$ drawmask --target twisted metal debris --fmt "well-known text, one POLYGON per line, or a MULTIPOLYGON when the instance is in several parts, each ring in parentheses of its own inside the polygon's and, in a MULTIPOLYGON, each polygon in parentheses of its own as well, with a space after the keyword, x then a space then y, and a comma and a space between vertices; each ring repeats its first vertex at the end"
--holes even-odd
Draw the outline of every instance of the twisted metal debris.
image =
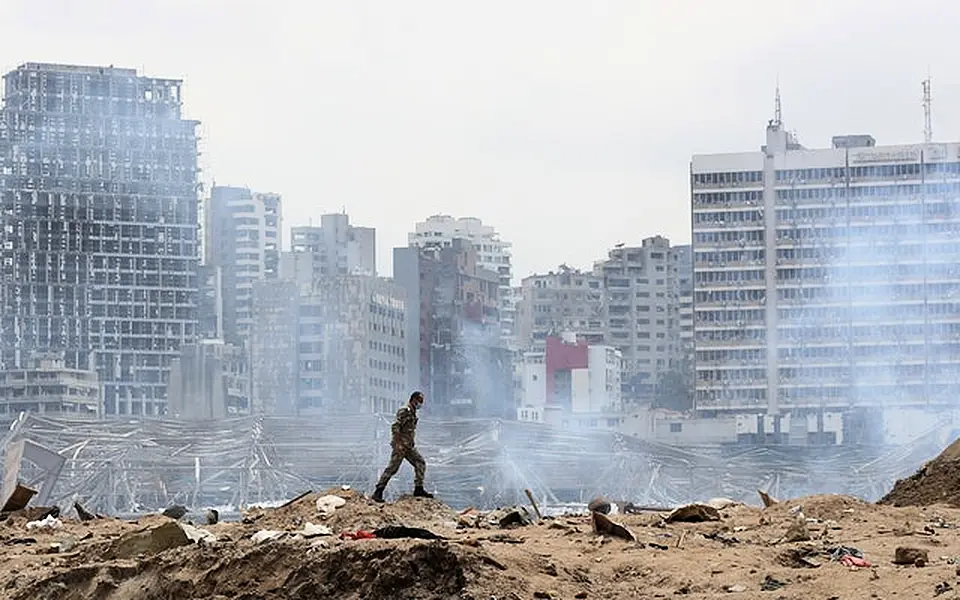
MULTIPOLYGON (((428 485, 453 507, 488 507, 524 502, 523 489, 529 488, 546 503, 583 502, 598 494, 642 504, 672 505, 719 496, 755 502, 757 488, 783 498, 818 493, 846 493, 873 501, 941 449, 933 436, 923 436, 908 447, 832 446, 828 447, 748 446, 675 447, 608 433, 561 430, 538 424, 491 420, 422 421, 417 444, 428 461, 428 485)), ((52 497, 57 504, 69 507, 76 500, 91 510, 111 514, 155 509, 177 503, 193 506, 238 505, 287 499, 305 490, 345 485, 369 490, 388 459, 389 420, 375 415, 319 418, 247 417, 211 422, 156 420, 68 421, 28 413, 13 424, 3 443, 26 437, 68 458, 52 497)), ((390 487, 395 493, 409 488, 411 475, 405 468, 390 487)))

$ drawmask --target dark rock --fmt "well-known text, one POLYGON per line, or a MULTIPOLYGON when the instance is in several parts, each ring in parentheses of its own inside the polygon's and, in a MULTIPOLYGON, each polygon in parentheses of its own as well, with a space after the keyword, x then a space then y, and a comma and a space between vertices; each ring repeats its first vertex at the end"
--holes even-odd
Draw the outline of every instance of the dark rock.
POLYGON ((588 505, 588 509, 592 512, 598 512, 606 515, 610 513, 611 509, 611 502, 604 497, 601 496, 593 499, 588 505))
POLYGON ((614 522, 604 515, 598 512, 592 512, 593 526, 596 533, 602 535, 608 535, 630 541, 636 541, 635 536, 627 529, 623 526, 614 522))
POLYGON ((719 521, 721 516, 718 510, 710 506, 701 504, 690 504, 690 505, 679 507, 670 512, 665 519, 665 523, 680 522, 696 522, 719 521))
POLYGON ((188 509, 181 505, 174 505, 169 507, 162 512, 163 516, 174 519, 174 520, 178 520, 188 513, 188 509))
POLYGON ((909 547, 897 547, 895 551, 894 564, 903 565, 915 565, 919 559, 921 561, 925 564, 929 561, 927 550, 909 547))
POLYGON ((167 550, 192 543, 178 523, 168 522, 146 530, 127 533, 119 538, 109 553, 112 558, 133 558, 139 555, 154 555, 167 550))

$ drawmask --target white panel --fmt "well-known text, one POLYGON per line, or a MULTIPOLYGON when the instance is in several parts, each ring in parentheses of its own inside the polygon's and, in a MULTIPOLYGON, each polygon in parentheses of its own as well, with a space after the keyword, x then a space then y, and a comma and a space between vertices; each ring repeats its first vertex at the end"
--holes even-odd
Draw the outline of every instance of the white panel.
POLYGON ((589 369, 571 369, 572 412, 587 412, 591 411, 590 392, 589 369))

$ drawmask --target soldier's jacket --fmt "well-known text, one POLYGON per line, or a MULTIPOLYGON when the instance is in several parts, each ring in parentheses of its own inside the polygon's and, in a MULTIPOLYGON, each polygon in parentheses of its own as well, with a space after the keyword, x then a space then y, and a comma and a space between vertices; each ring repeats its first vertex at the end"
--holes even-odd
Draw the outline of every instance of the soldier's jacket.
POLYGON ((415 446, 415 433, 418 420, 415 410, 406 405, 397 411, 395 420, 391 428, 393 445, 411 448, 415 446))

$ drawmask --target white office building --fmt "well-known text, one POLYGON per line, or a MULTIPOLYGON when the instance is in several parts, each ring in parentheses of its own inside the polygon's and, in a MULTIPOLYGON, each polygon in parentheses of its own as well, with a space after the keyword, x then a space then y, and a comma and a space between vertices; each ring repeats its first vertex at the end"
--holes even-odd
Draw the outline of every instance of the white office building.
POLYGON ((776 118, 767 126, 766 143, 759 151, 693 156, 691 167, 693 220, 696 401, 699 412, 765 413, 773 417, 789 412, 803 414, 862 407, 909 406, 928 408, 955 403, 960 393, 960 216, 956 199, 960 193, 960 143, 879 146, 867 135, 834 137, 831 148, 804 149, 776 118))

